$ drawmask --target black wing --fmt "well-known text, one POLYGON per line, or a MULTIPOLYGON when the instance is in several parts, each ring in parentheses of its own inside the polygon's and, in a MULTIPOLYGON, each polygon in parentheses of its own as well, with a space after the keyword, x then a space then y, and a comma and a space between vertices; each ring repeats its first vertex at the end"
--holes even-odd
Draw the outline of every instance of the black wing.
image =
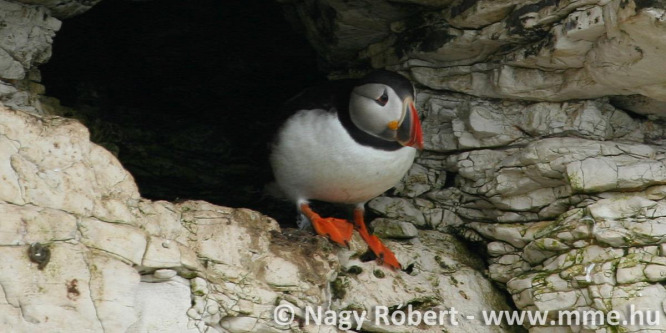
POLYGON ((349 95, 356 81, 351 79, 332 81, 306 89, 297 95, 286 101, 282 108, 282 112, 288 117, 300 110, 323 109, 333 112, 336 110, 346 110, 349 102, 349 95))

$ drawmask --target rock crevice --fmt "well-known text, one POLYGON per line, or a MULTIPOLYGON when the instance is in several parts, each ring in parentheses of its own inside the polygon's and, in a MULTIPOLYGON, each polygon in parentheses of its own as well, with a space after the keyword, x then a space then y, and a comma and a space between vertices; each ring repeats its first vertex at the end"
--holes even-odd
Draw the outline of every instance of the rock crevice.
MULTIPOLYGON (((368 208, 380 217, 371 223, 404 265, 405 271, 393 272, 362 256, 367 249, 355 235, 349 249, 341 249, 307 232, 281 228, 273 219, 248 209, 220 207, 203 201, 166 202, 142 199, 133 178, 111 153, 90 141, 88 130, 77 121, 54 116, 53 101, 44 97, 37 66, 49 60, 52 39, 64 19, 89 9, 97 1, 0 1, 0 141, 0 252, 0 322, 10 329, 22 331, 75 329, 92 331, 273 332, 337 332, 343 327, 307 325, 297 320, 280 326, 273 312, 278 304, 296 308, 296 318, 303 318, 307 306, 336 310, 370 311, 379 304, 394 310, 408 305, 423 311, 455 308, 464 315, 478 315, 478 309, 540 311, 554 318, 564 312, 618 313, 623 319, 640 310, 660 321, 643 323, 525 324, 529 332, 622 332, 665 331, 666 269, 666 163, 664 107, 664 3, 657 1, 438 1, 416 0, 386 1, 297 0, 281 2, 292 22, 301 28, 335 78, 369 67, 391 69, 410 77, 416 84, 426 147, 401 183, 388 193, 370 202, 368 208)), ((359 324, 365 332, 521 332, 522 327, 485 325, 471 321, 425 327, 378 325, 370 320, 359 324)))
MULTIPOLYGON (((4 260, 0 263, 1 317, 7 328, 19 331, 72 329, 78 331, 278 332, 293 331, 337 331, 336 326, 299 325, 298 321, 280 325, 274 319, 274 310, 278 304, 289 304, 302 315, 306 308, 371 310, 377 304, 389 307, 421 303, 457 306, 457 299, 478 301, 508 308, 502 294, 479 271, 484 264, 453 237, 434 231, 418 231, 407 223, 408 240, 390 243, 402 262, 412 267, 410 274, 390 270, 372 261, 363 263, 359 257, 368 250, 357 235, 348 250, 341 250, 324 239, 303 231, 281 230, 276 221, 252 210, 221 207, 202 201, 187 201, 176 204, 164 201, 152 201, 141 198, 132 177, 109 152, 90 142, 87 129, 77 121, 51 116, 40 116, 0 107, 0 145, 6 166, 0 174, 7 184, 0 196, 0 247, 4 260), (39 263, 30 258, 29 249, 37 244, 49 250, 49 259, 39 263)), ((405 332, 403 327, 379 326, 368 320, 361 324, 364 330, 405 332)), ((469 325, 463 331, 474 332, 475 328, 469 325)), ((462 310, 474 311, 472 304, 462 310)))

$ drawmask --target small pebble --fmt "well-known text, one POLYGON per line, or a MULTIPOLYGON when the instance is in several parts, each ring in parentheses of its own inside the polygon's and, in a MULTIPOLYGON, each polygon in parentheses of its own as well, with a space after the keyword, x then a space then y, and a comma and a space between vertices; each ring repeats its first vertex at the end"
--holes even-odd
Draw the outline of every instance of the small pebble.
POLYGON ((158 269, 160 270, 156 270, 153 274, 154 277, 158 279, 169 279, 177 275, 177 273, 175 270, 169 269, 158 269))
POLYGON ((38 242, 30 245, 28 252, 29 258, 31 261, 38 264, 38 269, 41 270, 47 265, 50 259, 51 253, 50 249, 48 245, 43 245, 38 242))

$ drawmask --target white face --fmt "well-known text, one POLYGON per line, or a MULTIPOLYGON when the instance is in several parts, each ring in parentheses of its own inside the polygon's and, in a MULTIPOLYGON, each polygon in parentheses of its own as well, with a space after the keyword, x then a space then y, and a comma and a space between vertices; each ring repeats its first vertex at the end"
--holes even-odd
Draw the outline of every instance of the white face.
POLYGON ((358 127, 364 131, 370 134, 386 140, 395 140, 396 136, 396 129, 405 116, 406 109, 402 101, 392 88, 386 85, 377 83, 370 83, 354 88, 350 97, 349 111, 352 122, 358 127))

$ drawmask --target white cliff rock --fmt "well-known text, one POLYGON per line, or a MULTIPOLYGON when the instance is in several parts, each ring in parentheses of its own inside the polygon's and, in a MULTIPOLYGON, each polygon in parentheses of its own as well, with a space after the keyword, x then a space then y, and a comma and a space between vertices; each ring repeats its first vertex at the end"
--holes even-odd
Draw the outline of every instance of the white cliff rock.
MULTIPOLYGON (((548 20, 572 22, 550 28, 553 44, 536 44, 537 52, 519 57, 522 48, 503 56, 501 65, 479 63, 471 66, 433 56, 424 61, 428 52, 450 55, 456 44, 444 41, 443 48, 391 58, 392 64, 429 89, 420 89, 417 100, 422 112, 426 151, 417 158, 418 168, 456 178, 448 186, 435 186, 420 195, 391 199, 391 202, 409 200, 421 212, 413 214, 382 203, 388 199, 375 199, 374 211, 396 220, 402 213, 405 220, 414 220, 423 213, 427 218, 418 228, 434 228, 447 222, 430 223, 430 218, 445 209, 449 214, 447 220, 456 221, 444 231, 457 231, 470 240, 487 243, 489 277, 506 285, 518 310, 626 312, 628 303, 647 310, 659 296, 664 273, 661 261, 652 259, 660 254, 652 253, 666 241, 663 225, 664 183, 663 123, 653 101, 660 98, 655 90, 648 94, 634 83, 588 79, 602 68, 595 67, 608 29, 622 29, 624 23, 633 26, 633 20, 615 18, 619 28, 602 21, 614 15, 635 15, 639 23, 659 12, 634 7, 631 1, 622 8, 615 2, 576 9, 583 2, 566 8, 564 3, 542 8, 529 25, 549 24, 548 20), (619 94, 644 94, 644 102, 629 104, 637 98, 597 97, 619 94), (619 108, 654 116, 651 118, 637 117, 619 108), (451 89, 475 96, 451 93, 451 89), (585 100, 564 101, 572 98, 589 98, 585 100), (643 292, 646 288, 655 294, 649 295, 643 292)), ((531 332, 607 332, 610 326, 564 327, 526 325, 531 332)), ((492 25, 508 24, 508 18, 497 18, 479 31, 490 31, 492 25)), ((626 46, 603 46, 608 57, 626 46)), ((619 325, 628 331, 640 331, 642 326, 619 325)), ((457 21, 457 29, 474 24, 457 21)), ((624 75, 638 78, 641 75, 629 70, 624 75)), ((654 328, 666 332, 662 323, 654 328)))
MULTIPOLYGON (((12 167, 2 169, 1 178, 17 187, 3 192, 0 204, 0 251, 3 255, 0 272, 0 309, 0 328, 14 331, 167 331, 190 332, 314 332, 320 329, 314 322, 301 328, 296 320, 282 325, 274 320, 275 305, 288 302, 302 318, 308 306, 342 311, 350 308, 372 310, 379 305, 393 308, 410 304, 421 310, 456 307, 470 313, 488 303, 500 309, 508 309, 502 294, 480 272, 483 263, 454 238, 438 231, 418 232, 413 224, 397 221, 398 230, 387 225, 385 233, 412 240, 387 242, 410 273, 389 270, 373 261, 364 262, 358 257, 368 249, 356 240, 351 250, 340 250, 326 240, 303 231, 282 232, 275 221, 254 211, 221 207, 200 201, 187 201, 176 204, 162 201, 152 202, 141 198, 131 177, 112 155, 89 141, 86 129, 75 121, 54 117, 42 117, 0 107, 0 140, 5 143, 2 160, 13 161, 12 167)), ((385 331, 371 320, 363 324, 364 331, 385 331)), ((473 324, 457 328, 462 332, 479 332, 473 324)), ((404 332, 405 328, 398 326, 388 330, 404 332)), ((336 333, 338 327, 320 328, 336 333)), ((486 332, 502 331, 490 328, 486 332)))
MULTIPOLYGON (((44 112, 41 108, 38 95, 44 93, 44 87, 38 83, 41 76, 36 66, 46 62, 51 56, 51 49, 54 36, 61 26, 61 21, 51 15, 51 11, 43 6, 34 6, 28 1, 24 3, 2 0, 0 4, 0 19, 3 23, 0 27, 0 102, 8 106, 38 113, 44 112)), ((70 5, 76 6, 76 1, 65 1, 70 5)), ((56 3, 52 3, 52 7, 58 7, 56 3)))
MULTIPOLYGON (((369 210, 381 216, 372 223, 377 233, 397 240, 387 240, 407 272, 391 272, 362 256, 366 249, 356 236, 347 250, 301 231, 281 230, 275 221, 256 212, 220 207, 197 201, 175 203, 142 200, 132 179, 111 153, 89 142, 87 130, 75 121, 0 109, 0 251, 0 324, 18 331, 54 331, 66 329, 122 331, 168 330, 210 332, 337 332, 340 328, 293 322, 276 324, 273 311, 278 304, 293 306, 302 320, 307 306, 324 306, 336 311, 367 310, 381 304, 392 309, 410 305, 421 310, 458 308, 464 315, 481 309, 550 311, 551 318, 567 311, 617 311, 626 319, 632 307, 660 319, 658 324, 524 324, 531 333, 666 331, 664 304, 666 273, 666 157, 664 37, 664 4, 658 1, 486 1, 385 1, 295 0, 281 2, 330 68, 355 68, 365 64, 397 71, 409 76, 417 85, 417 107, 422 114, 426 148, 402 182, 391 192, 368 203, 369 210), (495 283, 509 293, 514 304, 507 304, 495 283), (471 252, 484 253, 485 263, 471 252)), ((0 74, 0 101, 13 108, 43 114, 49 108, 36 97, 43 92, 36 66, 48 59, 59 20, 87 9, 97 1, 0 1, 0 74)), ((441 327, 394 327, 363 321, 360 330, 371 332, 508 332, 514 328, 486 326, 471 322, 441 327)))
MULTIPOLYGON (((417 83, 417 108, 422 112, 425 149, 417 158, 417 164, 396 190, 368 204, 382 219, 410 221, 418 228, 455 232, 476 246, 487 246, 488 276, 506 287, 518 310, 548 310, 553 318, 560 311, 619 311, 624 316, 630 303, 641 309, 657 309, 657 317, 662 319, 664 270, 662 260, 666 231, 664 221, 664 185, 666 181, 664 126, 664 46, 663 3, 649 1, 474 1, 418 3, 422 13, 377 17, 387 24, 370 28, 378 39, 368 46, 344 49, 348 27, 324 24, 309 32, 309 40, 320 49, 330 48, 328 65, 353 62, 355 51, 358 61, 401 72, 417 83)), ((559 332, 666 331, 664 320, 650 327, 628 323, 589 325, 524 325, 531 332, 559 332)), ((334 7, 331 1, 319 0, 321 13, 334 7)), ((294 1, 289 8, 303 10, 307 1, 294 1)), ((350 26, 363 19, 345 16, 350 26)))

